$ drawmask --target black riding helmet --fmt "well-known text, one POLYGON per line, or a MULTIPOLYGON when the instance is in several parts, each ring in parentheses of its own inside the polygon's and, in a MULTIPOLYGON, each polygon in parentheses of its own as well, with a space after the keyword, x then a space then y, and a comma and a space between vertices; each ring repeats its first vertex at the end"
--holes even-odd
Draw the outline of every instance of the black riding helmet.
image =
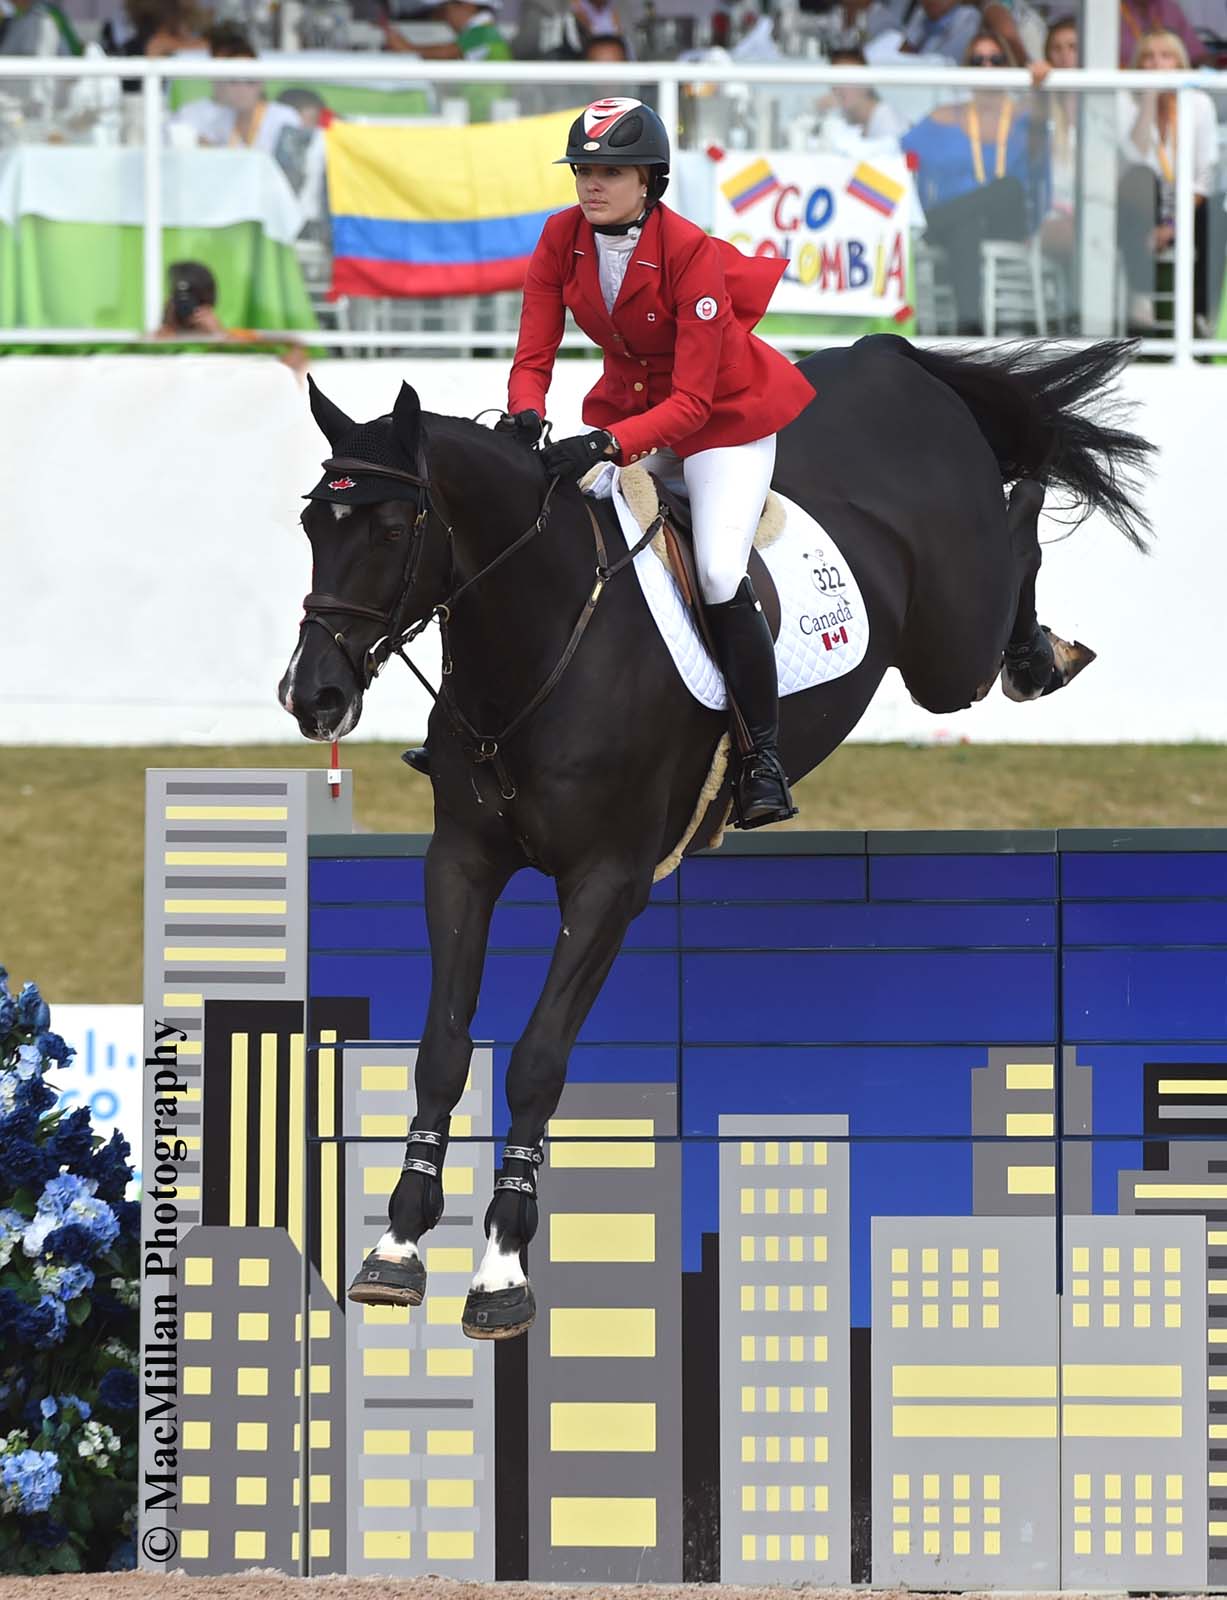
POLYGON ((623 97, 601 99, 586 107, 574 121, 569 131, 566 154, 554 164, 640 166, 656 169, 649 176, 649 204, 658 200, 667 186, 670 166, 669 138, 664 123, 654 109, 638 100, 623 97))

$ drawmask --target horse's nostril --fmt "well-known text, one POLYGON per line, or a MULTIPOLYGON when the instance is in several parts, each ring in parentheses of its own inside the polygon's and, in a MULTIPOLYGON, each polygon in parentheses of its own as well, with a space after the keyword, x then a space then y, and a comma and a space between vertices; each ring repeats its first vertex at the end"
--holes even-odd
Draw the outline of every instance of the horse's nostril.
POLYGON ((315 710, 319 717, 341 716, 349 704, 346 696, 338 687, 326 686, 320 689, 316 697, 315 710))

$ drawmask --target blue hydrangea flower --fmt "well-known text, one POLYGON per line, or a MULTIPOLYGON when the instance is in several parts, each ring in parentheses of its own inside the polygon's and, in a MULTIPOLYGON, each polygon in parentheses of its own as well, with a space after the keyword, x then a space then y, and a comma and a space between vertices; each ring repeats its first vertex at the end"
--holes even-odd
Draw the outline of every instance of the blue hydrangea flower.
POLYGON ((49 1420, 56 1415, 58 1408, 58 1404, 54 1397, 46 1396, 39 1403, 39 1409, 43 1418, 49 1420))
POLYGON ((93 1197, 96 1192, 96 1182, 69 1172, 62 1172, 48 1180, 39 1199, 39 1210, 51 1213, 61 1222, 68 1220, 68 1211, 76 1202, 93 1197))
POLYGON ((50 1011, 37 986, 31 982, 27 982, 22 988, 17 999, 17 1021, 19 1026, 38 1032, 44 1032, 48 1029, 50 1020, 50 1011))
POLYGON ((9 994, 7 969, 0 965, 0 996, 6 996, 9 994))
POLYGON ((0 1035, 8 1034, 17 1026, 17 1002, 8 994, 6 985, 5 993, 0 998, 0 1035))
POLYGON ((38 1043, 43 1059, 53 1061, 62 1066, 67 1066, 76 1055, 75 1048, 67 1044, 59 1034, 52 1032, 45 1032, 40 1037, 38 1043))
POLYGON ((91 1406, 82 1398, 74 1394, 63 1394, 58 1397, 60 1407, 63 1411, 74 1407, 82 1420, 88 1420, 91 1415, 91 1406))
POLYGON ((105 1373, 99 1385, 98 1398, 100 1404, 112 1410, 127 1411, 136 1409, 139 1397, 139 1386, 136 1376, 129 1370, 123 1367, 113 1367, 105 1373))
POLYGON ((37 1190, 55 1169, 55 1163, 46 1150, 29 1139, 21 1137, 9 1137, 7 1130, 5 1139, 0 1142, 0 1186, 15 1190, 24 1188, 37 1190))
POLYGON ((85 1170, 97 1183, 97 1193, 99 1197, 112 1202, 121 1200, 132 1177, 132 1171, 127 1159, 130 1154, 130 1147, 117 1128, 112 1134, 111 1140, 92 1155, 85 1163, 85 1170))
POLYGON ((56 1166, 79 1167, 90 1158, 93 1148, 93 1133, 89 1105, 81 1105, 60 1121, 58 1126, 47 1146, 48 1153, 56 1166))
POLYGON ((61 1301, 44 1293, 35 1307, 19 1302, 19 1308, 12 1319, 13 1333, 18 1341, 35 1346, 46 1346, 61 1342, 67 1330, 67 1315, 61 1301))
POLYGON ((35 1269, 35 1278, 43 1293, 66 1303, 92 1288, 94 1281, 94 1273, 83 1265, 76 1263, 62 1265, 40 1262, 35 1269))
POLYGON ((26 1081, 42 1074, 42 1053, 35 1044, 22 1044, 18 1050, 14 1070, 19 1079, 26 1081))
POLYGON ((60 1491, 62 1480, 55 1452, 27 1450, 0 1458, 0 1493, 6 1508, 28 1515, 46 1512, 60 1491))
MULTIPOLYGON (((79 1223, 68 1223, 47 1233, 42 1246, 43 1253, 70 1262, 87 1262, 93 1259, 98 1250, 96 1236, 79 1223)), ((21 1220, 24 1229, 26 1219, 21 1220)))

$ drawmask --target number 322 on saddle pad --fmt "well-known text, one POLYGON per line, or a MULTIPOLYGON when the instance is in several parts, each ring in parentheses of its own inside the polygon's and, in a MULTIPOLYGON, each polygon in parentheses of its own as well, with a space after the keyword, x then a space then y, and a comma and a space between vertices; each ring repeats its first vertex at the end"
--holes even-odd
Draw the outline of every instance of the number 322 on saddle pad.
MULTIPOLYGON (((778 591, 781 620, 775 647, 781 697, 844 677, 862 662, 869 643, 869 619, 855 578, 830 535, 800 507, 772 491, 754 543, 778 591)), ((722 710, 727 704, 724 679, 701 638, 678 585, 653 543, 632 562, 651 615, 689 692, 705 707, 722 710)), ((609 463, 584 482, 585 492, 598 499, 611 499, 628 549, 639 542, 659 507, 653 478, 639 465, 620 469, 609 463)))

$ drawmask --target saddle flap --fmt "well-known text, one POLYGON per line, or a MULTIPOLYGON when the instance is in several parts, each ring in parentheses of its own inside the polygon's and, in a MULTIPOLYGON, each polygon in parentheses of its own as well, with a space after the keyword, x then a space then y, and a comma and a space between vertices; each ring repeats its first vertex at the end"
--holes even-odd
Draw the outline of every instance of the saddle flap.
MULTIPOLYGON (((714 657, 715 653, 698 582, 694 558, 693 535, 689 503, 668 489, 655 474, 650 473, 665 519, 663 532, 673 572, 686 605, 705 644, 714 657)), ((778 641, 781 625, 781 603, 774 580, 757 548, 751 548, 747 571, 769 627, 773 642, 778 641)))

